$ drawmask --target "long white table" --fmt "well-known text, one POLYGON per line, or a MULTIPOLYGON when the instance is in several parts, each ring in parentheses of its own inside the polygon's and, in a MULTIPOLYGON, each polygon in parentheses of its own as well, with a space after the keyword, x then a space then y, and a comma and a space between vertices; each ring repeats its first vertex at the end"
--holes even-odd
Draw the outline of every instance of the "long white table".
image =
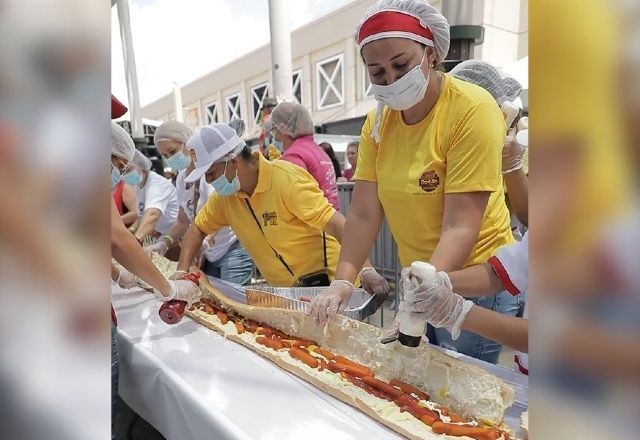
MULTIPOLYGON (((120 397, 169 440, 238 439, 256 440, 319 439, 345 440, 368 439, 398 439, 397 434, 355 409, 332 397, 238 344, 226 340, 217 333, 185 317, 178 325, 169 326, 159 319, 158 310, 161 303, 150 293, 140 290, 123 290, 113 286, 112 299, 118 320, 118 339, 120 367, 120 397)), ((525 377, 504 368, 471 359, 475 363, 501 377, 516 387, 517 401, 507 414, 507 422, 514 427, 527 404, 527 382, 525 377)))

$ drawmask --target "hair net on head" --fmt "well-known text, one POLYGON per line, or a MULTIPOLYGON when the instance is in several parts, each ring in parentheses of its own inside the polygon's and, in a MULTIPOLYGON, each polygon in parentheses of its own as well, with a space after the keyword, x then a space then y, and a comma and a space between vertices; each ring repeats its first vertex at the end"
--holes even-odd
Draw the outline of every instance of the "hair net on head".
POLYGON ((284 102, 277 105, 272 112, 269 127, 275 128, 283 134, 288 135, 295 139, 301 136, 306 135, 313 134, 314 130, 313 120, 310 113, 303 105, 290 102, 284 102))
POLYGON ((504 101, 512 101, 518 97, 522 90, 522 86, 518 81, 502 72, 487 62, 479 60, 466 60, 454 67, 449 73, 454 77, 472 83, 481 87, 488 91, 500 106, 504 101))
POLYGON ((410 39, 435 48, 436 54, 436 62, 441 62, 446 58, 450 44, 450 27, 448 21, 439 11, 424 0, 380 0, 368 9, 356 29, 356 41, 361 49, 368 42, 380 39, 396 37, 410 39))
POLYGON ((154 137, 154 144, 158 144, 159 141, 166 140, 174 141, 185 144, 192 134, 192 130, 184 124, 175 120, 165 122, 157 128, 154 137))
POLYGON ((111 133, 112 147, 111 154, 128 161, 131 161, 134 155, 135 149, 134 143, 130 135, 119 125, 112 121, 111 124, 111 133))
POLYGON ((145 156, 138 150, 136 150, 132 161, 136 166, 139 169, 144 171, 148 171, 151 169, 152 163, 150 159, 145 156))
POLYGON ((242 136, 246 128, 246 126, 245 122, 241 119, 235 119, 231 121, 230 121, 228 125, 235 130, 236 133, 238 137, 242 136))

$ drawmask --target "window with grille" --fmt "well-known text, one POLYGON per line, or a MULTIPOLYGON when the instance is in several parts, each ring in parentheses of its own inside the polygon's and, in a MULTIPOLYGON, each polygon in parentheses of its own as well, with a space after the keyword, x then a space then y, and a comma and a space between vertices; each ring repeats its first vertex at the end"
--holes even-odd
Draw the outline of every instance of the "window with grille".
POLYGON ((229 122, 235 119, 241 119, 240 100, 240 94, 239 93, 225 97, 226 106, 226 110, 227 122, 229 122))
POLYGON ((292 76, 293 90, 293 97, 296 103, 302 104, 302 70, 298 70, 293 72, 292 76))
POLYGON ((207 125, 220 122, 219 121, 217 106, 217 103, 211 103, 206 106, 206 121, 207 125))
POLYGON ((341 54, 316 63, 316 105, 319 110, 344 104, 344 80, 343 55, 341 54))
POLYGON ((264 83, 262 84, 251 88, 252 104, 252 111, 253 121, 256 126, 259 122, 260 116, 260 112, 265 97, 267 97, 269 93, 269 83, 264 83))

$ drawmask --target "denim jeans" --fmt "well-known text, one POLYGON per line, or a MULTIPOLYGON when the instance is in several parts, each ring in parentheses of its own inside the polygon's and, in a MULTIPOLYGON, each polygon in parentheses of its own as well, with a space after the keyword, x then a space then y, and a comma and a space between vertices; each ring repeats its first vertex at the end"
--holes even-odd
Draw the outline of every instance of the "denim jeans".
POLYGON ((111 407, 112 405, 111 423, 112 439, 115 439, 115 421, 117 410, 117 406, 119 375, 118 353, 117 352, 116 327, 112 322, 111 333, 111 340, 112 344, 111 357, 111 407))
POLYGON ((253 262, 251 258, 239 241, 236 241, 221 258, 213 262, 205 260, 203 264, 203 269, 206 274, 238 285, 246 285, 250 283, 253 270, 253 262))
MULTIPOLYGON (((434 329, 430 325, 427 334, 431 343, 435 344, 454 351, 495 364, 498 362, 499 356, 503 346, 491 340, 474 333, 463 330, 457 340, 453 340, 449 332, 445 329, 434 329)), ((510 316, 516 316, 523 301, 520 297, 525 294, 516 295, 512 295, 505 290, 497 295, 474 298, 470 298, 476 305, 510 316)))

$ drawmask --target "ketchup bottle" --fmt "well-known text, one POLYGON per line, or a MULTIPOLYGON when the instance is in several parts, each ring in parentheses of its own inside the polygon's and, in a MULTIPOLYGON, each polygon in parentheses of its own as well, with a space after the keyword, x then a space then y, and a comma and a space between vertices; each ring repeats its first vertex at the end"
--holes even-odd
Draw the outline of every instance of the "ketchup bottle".
MULTIPOLYGON (((159 311, 159 315, 164 322, 171 325, 176 324, 181 321, 184 314, 187 303, 181 300, 172 300, 164 302, 159 311)), ((193 282, 197 285, 199 283, 200 273, 189 273, 183 276, 183 280, 188 280, 193 282)))

